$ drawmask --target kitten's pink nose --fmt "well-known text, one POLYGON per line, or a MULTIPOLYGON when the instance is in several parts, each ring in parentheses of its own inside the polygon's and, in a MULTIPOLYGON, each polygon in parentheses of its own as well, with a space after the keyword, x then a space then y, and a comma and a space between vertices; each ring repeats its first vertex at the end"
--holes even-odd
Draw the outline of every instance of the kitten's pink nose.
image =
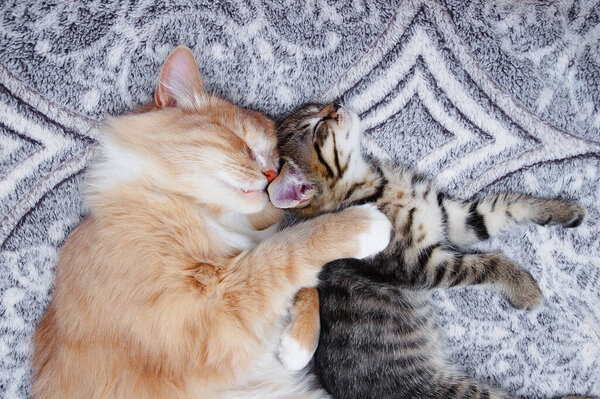
POLYGON ((275 170, 270 169, 268 170, 261 172, 266 176, 269 183, 277 177, 278 174, 279 173, 275 170))

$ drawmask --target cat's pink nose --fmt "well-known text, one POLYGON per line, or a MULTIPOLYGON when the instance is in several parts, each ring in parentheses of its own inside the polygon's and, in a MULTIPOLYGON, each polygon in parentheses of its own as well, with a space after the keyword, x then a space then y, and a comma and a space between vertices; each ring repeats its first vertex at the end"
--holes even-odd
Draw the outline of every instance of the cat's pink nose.
POLYGON ((277 177, 278 174, 279 173, 275 170, 270 169, 268 170, 261 172, 266 176, 269 183, 277 177))

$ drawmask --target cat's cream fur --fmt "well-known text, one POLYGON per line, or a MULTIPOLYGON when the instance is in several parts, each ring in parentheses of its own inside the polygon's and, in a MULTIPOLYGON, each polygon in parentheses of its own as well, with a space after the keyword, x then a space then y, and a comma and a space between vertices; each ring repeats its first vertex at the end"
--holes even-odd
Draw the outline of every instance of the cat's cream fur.
POLYGON ((310 388, 307 381, 285 370, 274 355, 281 332, 281 318, 298 288, 316 285, 316 276, 322 265, 338 257, 367 256, 383 249, 389 240, 390 224, 373 206, 355 207, 336 214, 326 215, 276 233, 273 226, 280 218, 280 213, 267 204, 266 184, 273 176, 277 158, 273 123, 263 116, 204 93, 193 56, 187 48, 178 48, 169 56, 163 68, 154 106, 106 122, 96 160, 90 165, 85 184, 85 197, 91 213, 71 234, 60 253, 53 299, 34 335, 34 373, 33 398, 321 398, 324 392, 310 388))

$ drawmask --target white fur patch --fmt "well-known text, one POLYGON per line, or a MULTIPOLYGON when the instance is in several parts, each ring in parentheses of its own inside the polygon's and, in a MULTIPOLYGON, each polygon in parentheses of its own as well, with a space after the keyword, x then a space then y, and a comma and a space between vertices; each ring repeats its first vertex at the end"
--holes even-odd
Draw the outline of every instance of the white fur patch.
POLYGON ((448 219, 447 221, 448 225, 448 236, 453 243, 460 245, 469 245, 477 240, 475 232, 471 229, 467 229, 465 224, 469 213, 468 209, 464 204, 453 201, 444 201, 444 206, 446 210, 448 219))
POLYGON ((265 353, 255 364, 251 366, 247 374, 239 377, 238 387, 230 389, 224 392, 220 392, 214 396, 220 399, 293 399, 326 399, 331 397, 326 392, 315 386, 319 386, 314 379, 314 376, 303 371, 298 372, 287 370, 275 356, 271 353, 265 353))
POLYGON ((207 217, 205 219, 206 225, 213 235, 217 236, 229 247, 244 251, 250 249, 260 242, 270 237, 276 233, 278 229, 278 225, 274 225, 262 230, 256 230, 250 223, 244 214, 231 212, 225 214, 218 220, 207 217))
POLYGON ((316 347, 311 351, 305 349, 293 338, 285 332, 282 337, 279 349, 279 359, 287 370, 296 371, 303 369, 309 362, 314 354, 316 347))
POLYGON ((485 224, 489 234, 493 236, 501 232, 510 226, 514 224, 514 222, 506 216, 505 212, 499 212, 496 210, 495 212, 491 212, 486 214, 485 220, 485 224))
POLYGON ((205 220, 206 226, 212 235, 218 237, 222 242, 228 246, 242 251, 250 249, 254 246, 254 242, 249 236, 241 232, 235 231, 224 226, 213 219, 207 217, 205 220))
POLYGON ((529 221, 532 213, 530 207, 522 205, 524 204, 517 202, 509 205, 507 208, 511 215, 514 220, 521 223, 524 222, 529 221))
POLYGON ((150 162, 132 151, 122 148, 108 136, 104 136, 97 151, 96 157, 89 167, 87 174, 87 184, 96 191, 101 192, 109 188, 118 183, 134 181, 150 168, 150 162))
POLYGON ((359 236, 359 249, 356 258, 361 259, 374 255, 384 250, 389 243, 392 229, 392 225, 386 216, 378 210, 376 206, 372 204, 361 205, 367 210, 371 219, 371 224, 367 232, 361 233, 359 236))

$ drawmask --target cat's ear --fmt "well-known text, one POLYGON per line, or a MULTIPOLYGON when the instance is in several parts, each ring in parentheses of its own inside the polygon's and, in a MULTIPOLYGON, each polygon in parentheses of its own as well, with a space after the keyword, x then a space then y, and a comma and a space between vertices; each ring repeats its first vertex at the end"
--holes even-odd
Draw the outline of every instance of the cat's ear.
POLYGON ((196 62, 193 54, 190 49, 184 46, 179 46, 169 55, 162 68, 158 87, 155 93, 155 102, 158 107, 177 107, 187 109, 194 109, 199 100, 204 97, 204 92, 196 62))

